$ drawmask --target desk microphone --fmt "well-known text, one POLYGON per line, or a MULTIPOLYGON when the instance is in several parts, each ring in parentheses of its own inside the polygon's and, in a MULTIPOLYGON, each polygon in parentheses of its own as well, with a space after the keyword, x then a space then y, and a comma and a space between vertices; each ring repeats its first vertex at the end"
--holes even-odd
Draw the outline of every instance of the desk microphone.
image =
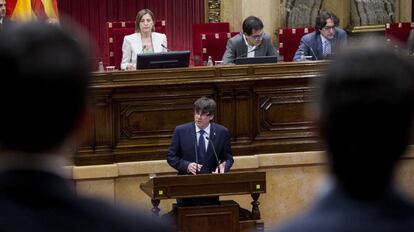
POLYGON ((314 51, 313 52, 313 48, 306 43, 305 41, 301 40, 301 41, 305 46, 309 48, 312 54, 315 58, 315 60, 319 60, 318 59, 314 51))
POLYGON ((213 150, 213 152, 215 156, 217 163, 218 166, 217 167, 218 173, 220 173, 220 164, 215 148, 214 143, 210 140, 208 136, 204 137, 211 143, 213 150))
POLYGON ((162 47, 167 50, 168 53, 170 50, 171 49, 169 49, 163 44, 161 44, 162 47))
POLYGON ((145 48, 146 50, 146 45, 143 45, 142 49, 140 53, 140 54, 144 53, 145 48))
POLYGON ((195 153, 195 159, 197 166, 196 170, 196 174, 198 174, 198 154, 197 149, 198 151, 196 142, 197 140, 197 133, 195 137, 195 142, 193 141, 195 153))

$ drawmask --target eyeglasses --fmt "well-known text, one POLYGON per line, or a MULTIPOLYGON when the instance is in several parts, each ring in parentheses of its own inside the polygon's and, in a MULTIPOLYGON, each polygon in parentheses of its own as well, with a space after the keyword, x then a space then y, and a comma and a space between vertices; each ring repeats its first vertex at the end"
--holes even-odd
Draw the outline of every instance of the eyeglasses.
POLYGON ((326 26, 321 29, 325 30, 334 30, 335 28, 335 26, 326 26))
POLYGON ((256 35, 252 35, 248 36, 251 37, 253 39, 257 40, 261 40, 263 38, 264 32, 260 33, 262 34, 256 35))

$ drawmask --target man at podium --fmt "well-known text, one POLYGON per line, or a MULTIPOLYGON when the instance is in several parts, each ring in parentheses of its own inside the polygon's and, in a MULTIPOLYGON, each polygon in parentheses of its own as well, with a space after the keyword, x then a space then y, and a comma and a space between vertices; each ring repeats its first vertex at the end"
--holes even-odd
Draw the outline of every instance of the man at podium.
MULTIPOLYGON (((212 99, 205 97, 201 97, 195 101, 193 106, 194 112, 194 122, 190 122, 177 126, 174 131, 171 144, 167 154, 167 163, 178 171, 178 175, 195 175, 200 174, 223 173, 229 171, 234 161, 232 155, 230 138, 230 134, 227 128, 219 124, 211 122, 216 111, 216 102, 212 99)), ((217 204, 219 199, 218 195, 217 197, 190 198, 182 199, 177 199, 177 203, 182 206, 191 205, 196 205, 217 204)))
POLYGON ((167 158, 169 165, 176 169, 179 175, 191 175, 213 173, 222 173, 226 172, 231 168, 233 161, 230 138, 230 134, 227 128, 219 124, 211 122, 214 117, 216 109, 216 102, 212 99, 206 97, 202 97, 195 101, 193 106, 194 112, 194 121, 177 126, 174 131, 171 144, 168 151, 167 158))

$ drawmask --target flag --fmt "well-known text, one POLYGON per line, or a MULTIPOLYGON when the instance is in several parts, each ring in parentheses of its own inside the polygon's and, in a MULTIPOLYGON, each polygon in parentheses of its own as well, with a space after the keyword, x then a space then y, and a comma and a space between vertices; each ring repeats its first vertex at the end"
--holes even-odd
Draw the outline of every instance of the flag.
POLYGON ((59 15, 58 13, 57 0, 7 0, 6 13, 10 19, 17 21, 33 21, 31 20, 39 21, 54 22, 58 22, 59 15))

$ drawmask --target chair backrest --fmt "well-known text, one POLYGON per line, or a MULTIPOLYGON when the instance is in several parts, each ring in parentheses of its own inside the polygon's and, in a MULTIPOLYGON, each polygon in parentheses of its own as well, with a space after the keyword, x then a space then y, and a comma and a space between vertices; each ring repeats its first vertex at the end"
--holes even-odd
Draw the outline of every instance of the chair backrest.
POLYGON ((192 52, 193 52, 194 65, 202 65, 202 47, 201 34, 212 33, 226 32, 230 32, 230 26, 228 22, 223 22, 219 23, 213 23, 197 24, 193 24, 192 28, 193 36, 193 48, 192 52))
POLYGON ((312 27, 308 27, 310 28, 283 28, 279 29, 278 34, 278 44, 279 54, 283 56, 283 60, 286 61, 292 61, 295 53, 300 43, 301 38, 306 34, 314 31, 316 30, 312 27))
MULTIPOLYGON (((106 66, 108 65, 115 66, 115 69, 120 69, 120 64, 122 57, 122 46, 124 37, 135 32, 135 21, 126 21, 124 22, 107 22, 105 26, 105 37, 104 54, 103 61, 106 66)), ((157 20, 155 23, 155 32, 165 33, 166 29, 165 30, 166 25, 165 20, 157 20)))
POLYGON ((238 32, 221 32, 219 33, 204 33, 200 35, 202 43, 201 42, 202 48, 202 59, 201 57, 202 62, 207 62, 209 56, 211 56, 213 61, 213 62, 221 60, 226 48, 227 41, 232 37, 240 33, 238 32))
POLYGON ((388 42, 391 42, 406 43, 410 32, 413 27, 414 26, 412 22, 399 22, 397 23, 387 23, 385 26, 385 37, 388 42))

